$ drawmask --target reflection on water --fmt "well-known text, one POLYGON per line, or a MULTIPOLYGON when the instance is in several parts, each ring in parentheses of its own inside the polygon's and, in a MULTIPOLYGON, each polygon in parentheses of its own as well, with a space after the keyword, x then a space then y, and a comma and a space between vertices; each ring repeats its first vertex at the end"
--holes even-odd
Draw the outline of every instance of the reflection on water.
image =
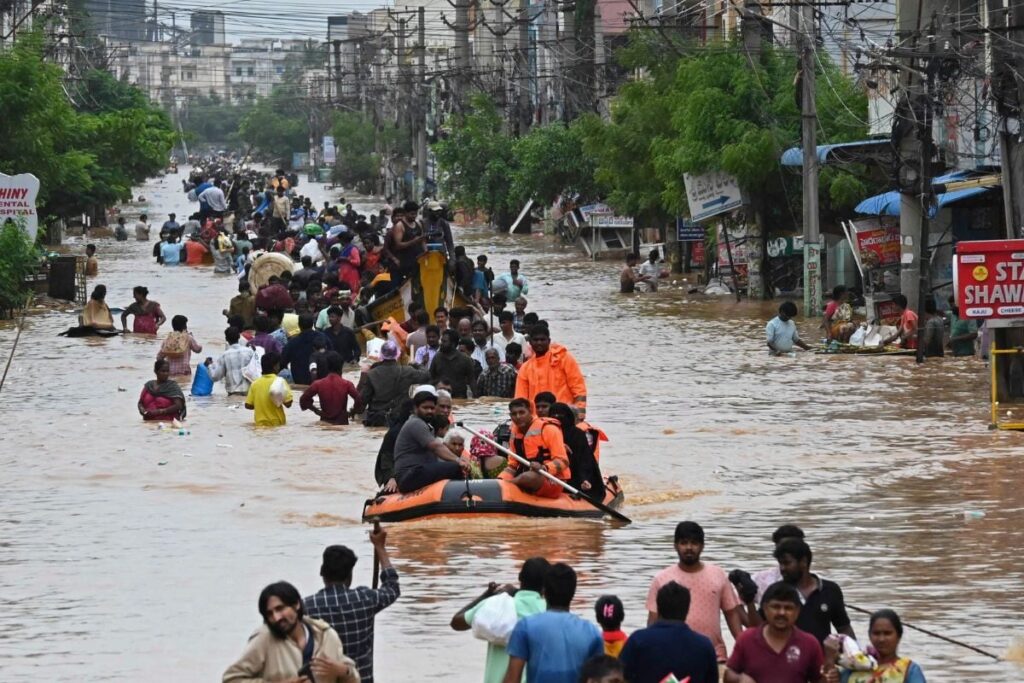
MULTIPOLYGON (((627 631, 643 626, 645 593, 653 573, 673 561, 672 528, 684 517, 700 521, 708 531, 707 560, 752 570, 771 565, 769 534, 781 522, 796 522, 807 530, 818 570, 841 584, 850 603, 868 609, 891 605, 909 621, 999 653, 1020 630, 1023 475, 1015 460, 1024 435, 988 431, 985 368, 977 360, 931 359, 922 369, 906 358, 767 357, 761 334, 776 304, 706 300, 677 285, 645 297, 615 294, 617 264, 592 264, 537 237, 510 237, 475 229, 458 231, 471 256, 488 252, 497 272, 515 255, 530 279, 530 307, 550 322, 554 338, 569 345, 588 376, 591 418, 609 434, 601 465, 622 478, 633 526, 618 529, 600 522, 504 519, 427 521, 391 526, 389 538, 402 579, 403 598, 379 618, 377 666, 381 680, 476 680, 482 671, 484 644, 446 628, 451 615, 491 581, 514 581, 520 562, 536 554, 572 563, 581 573, 578 610, 586 615, 597 596, 612 591, 625 601, 627 631), (984 510, 984 518, 964 520, 964 510, 984 510)), ((372 465, 381 433, 356 426, 325 428, 293 407, 287 429, 257 431, 237 398, 189 399, 190 436, 160 431, 139 421, 134 404, 160 344, 156 338, 66 339, 55 334, 73 323, 72 314, 54 313, 30 318, 0 401, 8 424, 0 439, 0 591, 8 608, 0 615, 0 664, 7 679, 45 676, 57 680, 212 680, 237 655, 259 620, 255 600, 262 585, 286 577, 308 594, 319 586, 319 554, 327 543, 349 543, 361 555, 356 581, 369 582, 372 555, 360 519, 363 502, 372 492, 372 465)), ((197 361, 222 349, 223 309, 235 290, 234 280, 203 269, 157 267, 146 243, 98 240, 101 274, 111 307, 129 304, 131 286, 144 283, 168 315, 185 314, 204 349, 197 361)), ((922 663, 931 680, 1021 680, 1024 671, 908 630, 903 652, 922 663)), ((144 188, 157 224, 169 210, 184 214, 178 179, 170 176, 144 188)), ((482 401, 457 407, 466 423, 490 428, 501 416, 502 406, 482 401)), ((14 335, 11 326, 0 328, 0 356, 5 359, 14 335)), ((328 196, 320 185, 303 185, 317 203, 328 196)), ((815 324, 800 320, 803 337, 816 338, 815 324)), ((865 617, 854 615, 858 635, 866 632, 865 617)))

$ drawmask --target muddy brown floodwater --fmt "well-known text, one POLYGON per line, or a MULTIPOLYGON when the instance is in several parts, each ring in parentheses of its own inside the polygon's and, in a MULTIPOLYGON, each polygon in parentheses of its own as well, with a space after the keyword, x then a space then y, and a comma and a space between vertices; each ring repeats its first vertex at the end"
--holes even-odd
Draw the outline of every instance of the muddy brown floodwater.
MULTIPOLYGON (((497 235, 484 229, 456 229, 471 256, 486 252, 499 273, 514 255, 530 280, 530 309, 550 321, 554 338, 572 349, 588 378, 591 418, 612 437, 602 451, 604 471, 621 475, 633 524, 625 529, 589 521, 441 521, 392 525, 388 533, 402 581, 402 598, 377 619, 376 664, 379 681, 478 681, 483 668, 484 644, 447 628, 451 615, 492 580, 513 581, 521 561, 535 554, 569 562, 582 574, 575 610, 592 618, 591 604, 601 593, 616 593, 625 601, 627 632, 645 624, 644 597, 653 573, 675 560, 671 540, 674 523, 693 518, 708 532, 705 560, 752 571, 772 565, 770 533, 781 522, 799 523, 807 531, 817 571, 839 582, 849 602, 863 608, 893 607, 905 620, 1001 654, 1021 632, 1024 471, 1020 464, 1024 434, 988 431, 986 373, 980 360, 938 359, 919 368, 906 358, 767 357, 761 333, 775 306, 705 299, 668 286, 654 295, 617 295, 617 264, 593 264, 541 237, 497 235), (984 518, 966 521, 964 510, 984 510, 984 518)), ((319 587, 319 556, 325 544, 348 543, 360 555, 355 580, 369 583, 372 553, 360 517, 363 500, 373 492, 372 466, 381 434, 358 426, 323 428, 313 415, 291 408, 286 429, 256 431, 239 400, 222 396, 188 399, 191 435, 178 437, 141 422, 134 406, 158 348, 156 339, 128 336, 107 340, 57 338, 74 316, 57 312, 29 318, 0 401, 5 424, 0 439, 0 664, 4 680, 216 681, 260 621, 255 600, 264 584, 286 578, 308 595, 319 587)), ((98 241, 101 276, 112 308, 130 303, 132 285, 144 284, 169 315, 184 314, 204 349, 198 360, 222 350, 223 309, 237 285, 207 268, 162 268, 152 262, 149 243, 98 241)), ((901 651, 921 663, 930 681, 1024 681, 1022 665, 992 660, 910 630, 901 651)), ((169 211, 186 214, 179 177, 170 176, 143 187, 157 226, 169 211)), ((458 406, 459 419, 490 428, 504 410, 497 403, 458 406)), ((10 324, 0 328, 0 359, 6 360, 15 333, 10 324)), ((323 186, 305 184, 299 189, 319 202, 328 197, 323 186)), ((804 338, 816 338, 815 323, 799 320, 804 338)), ((853 614, 857 635, 866 634, 865 616, 853 614)))

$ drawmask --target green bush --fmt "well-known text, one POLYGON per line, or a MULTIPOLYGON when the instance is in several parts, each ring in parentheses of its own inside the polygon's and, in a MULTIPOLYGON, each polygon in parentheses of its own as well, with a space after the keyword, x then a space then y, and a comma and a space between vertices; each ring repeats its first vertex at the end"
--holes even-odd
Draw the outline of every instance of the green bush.
POLYGON ((41 253, 21 227, 13 223, 7 223, 0 228, 0 313, 0 317, 4 317, 24 305, 28 294, 28 289, 25 285, 25 278, 34 272, 38 265, 41 253))

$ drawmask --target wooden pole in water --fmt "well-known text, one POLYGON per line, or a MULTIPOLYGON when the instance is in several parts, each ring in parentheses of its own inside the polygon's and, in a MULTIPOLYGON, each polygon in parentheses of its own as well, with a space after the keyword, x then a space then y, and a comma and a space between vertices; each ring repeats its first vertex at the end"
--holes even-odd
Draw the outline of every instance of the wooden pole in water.
POLYGON ((25 316, 28 308, 31 304, 31 302, 34 297, 34 292, 27 297, 24 308, 22 310, 17 332, 11 351, 7 360, 3 374, 0 378, 0 390, 1 392, 4 384, 16 350, 24 325, 25 316))

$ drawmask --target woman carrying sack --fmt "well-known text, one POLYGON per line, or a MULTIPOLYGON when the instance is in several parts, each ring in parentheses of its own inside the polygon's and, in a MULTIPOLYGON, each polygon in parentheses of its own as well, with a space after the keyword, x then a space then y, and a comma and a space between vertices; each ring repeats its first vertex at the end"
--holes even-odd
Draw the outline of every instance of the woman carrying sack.
POLYGON ((168 360, 170 367, 170 374, 174 376, 191 376, 191 352, 200 353, 202 348, 187 329, 188 318, 178 314, 172 318, 172 331, 164 341, 158 354, 158 360, 168 360))

